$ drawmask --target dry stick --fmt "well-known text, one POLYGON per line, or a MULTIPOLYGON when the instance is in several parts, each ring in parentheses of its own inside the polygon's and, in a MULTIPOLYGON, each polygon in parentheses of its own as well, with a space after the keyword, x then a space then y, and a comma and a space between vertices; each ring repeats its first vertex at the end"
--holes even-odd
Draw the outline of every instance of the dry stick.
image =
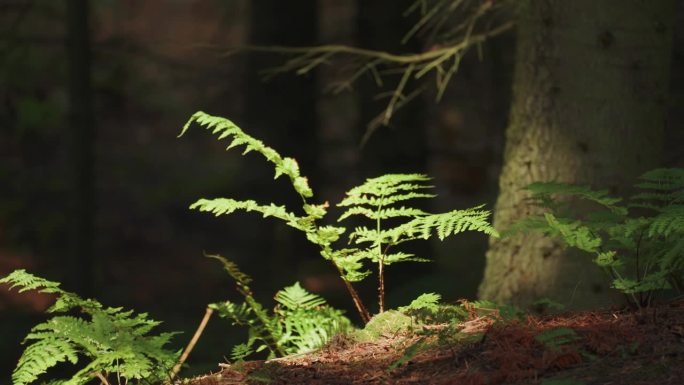
POLYGON ((332 52, 338 54, 346 54, 369 58, 374 58, 393 63, 404 64, 418 63, 432 60, 446 54, 452 54, 461 50, 474 43, 483 42, 488 38, 495 36, 512 29, 515 24, 512 22, 506 22, 495 28, 481 34, 471 35, 467 41, 463 41, 437 49, 413 54, 394 54, 389 52, 366 49, 342 45, 330 45, 299 47, 275 46, 253 46, 247 45, 224 53, 224 56, 229 56, 239 51, 265 52, 270 53, 293 54, 324 54, 332 52))
POLYGON ((179 372, 183 364, 186 360, 198 341, 214 311, 212 308, 207 307, 204 316, 197 329, 195 333, 183 352, 179 360, 176 364, 171 371, 170 376, 170 380, 173 380, 179 372))

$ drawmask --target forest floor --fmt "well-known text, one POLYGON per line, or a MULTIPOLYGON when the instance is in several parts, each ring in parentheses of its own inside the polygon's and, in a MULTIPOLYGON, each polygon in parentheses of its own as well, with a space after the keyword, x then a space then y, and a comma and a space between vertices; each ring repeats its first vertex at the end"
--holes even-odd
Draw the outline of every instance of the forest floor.
POLYGON ((443 384, 484 385, 507 384, 572 385, 610 384, 621 385, 684 385, 684 300, 680 300, 638 311, 612 311, 569 313, 550 316, 527 316, 523 320, 497 321, 491 317, 474 316, 462 325, 461 332, 472 333, 474 338, 464 342, 440 345, 424 350, 392 369, 391 365, 404 356, 405 349, 415 343, 419 337, 408 332, 382 336, 378 341, 361 343, 338 337, 326 347, 315 352, 265 361, 248 361, 232 365, 220 364, 220 372, 183 381, 190 385, 279 384, 327 385, 378 384, 443 384))

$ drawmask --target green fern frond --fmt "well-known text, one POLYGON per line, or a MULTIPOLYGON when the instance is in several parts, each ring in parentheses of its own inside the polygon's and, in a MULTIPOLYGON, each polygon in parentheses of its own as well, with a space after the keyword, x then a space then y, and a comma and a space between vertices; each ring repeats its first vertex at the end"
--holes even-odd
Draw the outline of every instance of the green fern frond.
POLYGON ((23 385, 32 383, 37 380, 39 376, 58 364, 64 362, 68 362, 75 364, 78 362, 77 349, 68 341, 48 335, 27 347, 20 358, 18 363, 12 375, 12 380, 14 385, 23 385))
POLYGON ((349 282, 359 282, 371 275, 371 271, 367 270, 364 266, 363 261, 371 257, 367 250, 355 249, 342 249, 335 251, 326 251, 321 254, 326 258, 334 261, 342 273, 341 278, 349 282))
POLYGON ((454 210, 450 212, 438 214, 432 214, 414 219, 405 225, 403 231, 412 236, 416 234, 423 239, 427 239, 435 232, 439 239, 442 240, 451 235, 467 231, 476 231, 484 233, 491 236, 498 237, 498 232, 489 224, 488 219, 491 213, 487 210, 482 210, 483 205, 463 210, 454 210))
POLYGON ((298 281, 294 285, 286 287, 276 293, 275 297, 275 301, 289 310, 306 309, 313 309, 323 305, 327 302, 318 295, 311 293, 302 288, 298 281))
POLYGON ((308 231, 306 234, 308 240, 315 244, 320 246, 324 248, 323 254, 327 248, 329 248, 329 245, 337 241, 340 237, 346 230, 346 229, 342 227, 328 226, 321 226, 312 231, 308 231))
POLYGON ((609 196, 607 190, 593 190, 587 186, 582 186, 558 182, 534 182, 525 188, 532 193, 539 205, 543 206, 548 205, 547 202, 554 202, 551 198, 553 194, 569 197, 576 197, 599 204, 619 215, 626 215, 628 211, 622 206, 618 205, 623 199, 609 196))
POLYGON ((391 253, 385 255, 382 262, 386 265, 390 265, 395 263, 406 262, 430 262, 431 260, 429 259, 417 257, 413 254, 401 252, 397 252, 391 253))
POLYGON ((654 217, 648 229, 648 237, 654 237, 658 236, 667 237, 675 234, 684 238, 684 205, 673 205, 661 210, 663 211, 654 217))
POLYGON ((437 311, 439 302, 441 299, 441 295, 434 293, 423 293, 417 298, 412 301, 409 305, 397 308, 398 310, 405 313, 409 311, 426 309, 432 311, 437 311))
POLYGON ((684 175, 684 169, 656 169, 643 174, 636 186, 639 190, 625 205, 616 198, 608 197, 605 191, 592 191, 585 187, 556 183, 535 183, 528 188, 533 194, 533 203, 544 209, 543 215, 532 216, 515 225, 516 229, 526 229, 538 230, 562 240, 565 245, 584 251, 594 256, 594 263, 607 270, 614 278, 611 286, 627 295, 629 302, 636 307, 649 306, 652 292, 674 286, 680 290, 681 280, 684 276, 684 175), (555 199, 564 196, 575 196, 598 203, 608 208, 609 212, 572 213, 571 206, 555 199), (629 212, 628 208, 644 208, 649 209, 629 212))
POLYGON ((244 303, 237 304, 230 301, 226 301, 224 302, 210 304, 209 307, 215 310, 220 317, 230 319, 234 325, 251 325, 256 319, 248 305, 244 303))
POLYGON ((349 206, 353 206, 368 205, 374 207, 388 206, 399 202, 419 198, 430 198, 436 195, 425 193, 415 192, 415 190, 420 190, 433 188, 433 186, 424 183, 431 180, 428 176, 421 174, 387 174, 382 176, 368 179, 363 184, 353 188, 347 192, 346 197, 337 205, 342 207, 349 206))
POLYGON ((35 289, 44 292, 59 294, 56 303, 47 311, 55 313, 62 313, 78 308, 83 316, 78 317, 67 315, 54 316, 45 322, 36 325, 24 339, 24 343, 29 343, 13 373, 14 385, 22 385, 33 383, 49 369, 60 363, 77 363, 80 357, 86 358, 89 362, 67 380, 52 380, 52 384, 75 385, 83 385, 91 381, 94 373, 99 373, 106 377, 110 372, 127 381, 131 379, 145 380, 153 382, 165 379, 169 370, 174 364, 180 353, 168 350, 166 346, 176 333, 163 333, 153 336, 150 331, 160 323, 148 318, 146 313, 134 314, 121 308, 106 308, 93 299, 84 300, 75 294, 61 290, 58 283, 46 280, 32 275, 21 269, 0 280, 20 287, 20 291, 35 289))
POLYGON ((243 210, 248 212, 253 211, 260 212, 264 218, 269 217, 274 217, 282 220, 294 227, 299 228, 299 217, 287 211, 286 207, 273 204, 267 205, 260 205, 252 200, 241 201, 227 198, 218 198, 216 199, 200 199, 191 205, 189 209, 196 209, 203 212, 209 212, 217 216, 230 214, 238 210, 243 210))
POLYGON ((192 115, 192 116, 184 126, 178 137, 182 136, 194 122, 212 131, 212 133, 218 135, 218 139, 233 138, 226 150, 239 146, 244 146, 245 148, 243 155, 253 151, 257 152, 263 155, 267 160, 275 165, 275 178, 284 175, 288 176, 296 192, 304 198, 310 198, 313 194, 306 178, 300 175, 299 167, 295 159, 286 157, 284 158, 275 150, 265 145, 261 141, 254 138, 247 134, 231 121, 222 117, 213 116, 200 111, 192 115))
POLYGON ((568 246, 577 248, 584 251, 590 252, 597 252, 602 243, 602 239, 594 234, 589 227, 582 225, 580 221, 571 221, 555 217, 552 213, 544 213, 544 217, 549 225, 549 232, 553 235, 561 237, 568 246))
POLYGON ((253 349, 245 343, 241 343, 236 345, 232 348, 231 355, 231 359, 235 362, 239 362, 244 361, 245 358, 254 353, 253 349))
MULTIPOLYGON (((396 208, 392 207, 378 210, 374 210, 364 207, 356 206, 347 210, 339 217, 338 221, 341 221, 353 215, 361 215, 373 220, 406 217, 414 217, 428 215, 428 213, 419 209, 402 207, 396 208)), ((390 203, 386 202, 384 203, 388 204, 390 203)))
POLYGON ((19 287, 18 293, 21 293, 32 290, 37 290, 42 293, 63 293, 64 291, 59 288, 60 284, 31 274, 22 269, 14 271, 5 277, 0 279, 0 283, 10 284, 10 289, 17 287, 19 287))

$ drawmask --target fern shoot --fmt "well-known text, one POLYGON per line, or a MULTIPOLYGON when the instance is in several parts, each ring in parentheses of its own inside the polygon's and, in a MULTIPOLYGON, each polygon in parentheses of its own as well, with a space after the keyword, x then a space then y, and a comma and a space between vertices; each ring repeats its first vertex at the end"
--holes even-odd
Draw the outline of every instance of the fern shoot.
POLYGON ((446 237, 466 231, 477 231, 492 236, 499 236, 488 222, 489 212, 481 206, 443 213, 433 214, 408 205, 409 201, 435 197, 430 191, 429 177, 421 174, 389 174, 369 179, 362 185, 352 188, 338 206, 347 208, 337 222, 352 216, 362 216, 373 222, 373 227, 359 227, 350 232, 343 226, 324 225, 320 222, 327 216, 328 203, 314 204, 309 201, 314 195, 305 177, 301 175, 296 160, 282 156, 273 149, 247 134, 228 119, 197 112, 190 119, 183 128, 181 135, 195 122, 212 131, 220 140, 230 138, 228 149, 244 145, 244 154, 255 151, 275 166, 275 179, 285 174, 302 200, 301 214, 276 203, 263 204, 250 200, 237 200, 228 198, 200 199, 189 207, 218 215, 230 214, 239 210, 259 212, 264 217, 273 217, 304 233, 308 240, 319 247, 321 256, 333 264, 343 281, 363 322, 367 324, 371 315, 352 284, 364 279, 372 273, 366 266, 367 262, 377 267, 378 276, 378 304, 380 313, 385 310, 385 267, 400 262, 425 262, 429 259, 396 250, 396 246, 406 242, 435 236, 442 240, 446 237), (337 242, 347 232, 347 247, 336 247, 337 242), (400 223, 392 227, 387 226, 388 222, 400 223))
POLYGON ((152 329, 161 323, 148 318, 146 313, 137 314, 118 308, 106 308, 93 299, 83 299, 77 295, 60 289, 58 283, 35 276, 23 270, 17 270, 0 280, 0 283, 10 284, 11 288, 18 287, 20 292, 31 290, 57 295, 57 300, 46 312, 61 314, 35 326, 23 341, 29 344, 23 353, 12 375, 13 385, 23 385, 35 383, 50 369, 61 363, 78 364, 83 357, 88 362, 67 380, 51 380, 50 384, 81 385, 91 382, 95 376, 105 383, 110 383, 115 378, 120 385, 127 383, 158 382, 169 380, 169 371, 181 353, 172 351, 166 346, 176 333, 151 334, 152 329), (65 314, 72 310, 79 310, 84 316, 78 317, 65 314))

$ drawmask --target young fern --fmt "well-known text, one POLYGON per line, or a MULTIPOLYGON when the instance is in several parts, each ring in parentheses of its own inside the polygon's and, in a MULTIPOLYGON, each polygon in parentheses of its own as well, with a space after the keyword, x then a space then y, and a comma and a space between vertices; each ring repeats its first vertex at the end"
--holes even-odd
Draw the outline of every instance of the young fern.
POLYGON ((385 266, 401 262, 426 262, 430 260, 392 249, 400 244, 417 239, 428 239, 435 233, 441 241, 450 235, 470 230, 483 232, 488 235, 497 236, 496 232, 486 220, 490 213, 480 207, 437 214, 431 214, 420 209, 405 206, 406 202, 417 199, 436 197, 427 191, 434 187, 427 183, 432 179, 422 174, 387 174, 379 177, 368 179, 365 183, 350 190, 338 205, 349 208, 338 218, 338 222, 352 216, 362 216, 375 222, 373 227, 357 227, 349 236, 349 241, 357 245, 367 245, 353 250, 358 259, 367 259, 376 264, 378 271, 378 301, 380 313, 385 310, 384 296, 385 292, 385 266), (394 227, 385 226, 386 220, 405 221, 394 227))
POLYGON ((305 233, 308 240, 319 246, 321 255, 335 266, 344 282, 364 323, 370 319, 370 314, 352 284, 365 278, 372 273, 363 264, 368 261, 378 267, 378 299, 380 312, 384 311, 385 281, 385 266, 395 263, 411 261, 424 262, 429 260, 393 249, 404 242, 420 239, 427 239, 435 235, 441 240, 451 235, 466 231, 478 231, 493 236, 499 236, 487 221, 490 212, 479 206, 464 210, 454 210, 446 213, 432 214, 407 205, 407 201, 435 197, 430 191, 429 177, 421 174, 390 174, 371 179, 347 192, 346 197, 337 205, 347 208, 337 222, 352 216, 362 216, 374 221, 374 226, 357 228, 348 235, 348 247, 338 248, 332 247, 346 231, 344 227, 319 224, 327 213, 328 203, 315 205, 308 201, 314 196, 306 178, 301 175, 296 161, 291 158, 283 157, 274 150, 244 132, 229 120, 196 112, 184 127, 181 136, 194 121, 209 129, 221 139, 228 138, 233 139, 227 149, 243 145, 246 153, 253 151, 260 153, 275 166, 275 179, 284 174, 288 176, 295 190, 301 196, 303 214, 296 214, 284 206, 273 204, 264 205, 251 200, 237 200, 225 198, 197 200, 191 208, 220 215, 229 214, 238 210, 259 212, 265 217, 274 217, 305 233), (393 227, 386 227, 388 221, 399 224, 393 227))
POLYGON ((239 146, 246 146, 243 155, 253 151, 259 153, 275 166, 275 180, 283 174, 288 177, 294 189, 301 198, 304 215, 298 215, 291 212, 284 206, 275 204, 261 205, 251 200, 242 201, 231 199, 201 199, 194 203, 190 208, 213 213, 216 215, 229 214, 239 210, 260 212, 264 217, 272 216, 305 233, 308 240, 319 246, 322 257, 332 262, 343 280, 348 291, 363 322, 367 322, 371 318, 369 313, 351 282, 361 279, 356 270, 359 263, 333 252, 332 245, 346 229, 332 226, 319 226, 318 221, 326 215, 328 203, 316 205, 309 203, 308 199, 314 195, 308 184, 307 178, 301 175, 298 164, 293 158, 283 157, 273 149, 247 134, 229 120, 221 117, 212 116, 200 111, 195 113, 184 126, 179 136, 183 135, 195 121, 217 135, 219 140, 229 138, 233 139, 226 150, 239 146))
POLYGON ((50 313, 66 313, 72 310, 79 310, 85 317, 59 315, 35 326, 25 338, 23 343, 30 343, 23 353, 12 375, 13 385, 24 385, 37 382, 39 377, 58 364, 65 363, 77 364, 84 356, 89 362, 78 370, 71 378, 64 380, 52 380, 50 384, 79 385, 90 383, 95 376, 103 383, 111 383, 112 378, 116 378, 119 384, 149 382, 159 382, 167 380, 170 368, 174 365, 180 352, 174 352, 165 347, 176 333, 164 333, 153 335, 149 332, 161 322, 149 319, 146 313, 134 315, 132 311, 125 311, 120 308, 105 308, 99 302, 89 299, 83 299, 75 294, 60 289, 59 284, 33 275, 23 270, 17 270, 4 278, 0 282, 10 284, 12 288, 19 287, 20 291, 37 290, 42 293, 57 294, 57 301, 46 311, 50 313))
POLYGON ((672 288, 681 292, 684 275, 684 169, 656 169, 643 174, 636 186, 640 191, 624 203, 622 199, 608 196, 607 191, 594 191, 587 187, 555 182, 533 183, 526 188, 532 193, 532 202, 544 210, 543 214, 527 218, 515 224, 508 232, 536 230, 560 239, 568 246, 576 248, 594 256, 594 262, 608 272, 612 279, 612 286, 627 295, 628 302, 636 307, 648 306, 655 292, 672 288), (574 208, 577 200, 588 202, 596 207, 590 211, 579 212, 574 208))
POLYGON ((246 300, 239 305, 229 301, 211 304, 210 308, 218 311, 219 316, 230 319, 234 325, 249 327, 249 334, 247 342, 234 346, 231 357, 237 362, 252 354, 264 350, 268 351, 269 358, 308 351, 321 347, 336 334, 345 331, 351 324, 341 311, 329 307, 323 298, 308 292, 296 283, 277 292, 275 296, 276 306, 271 314, 259 303, 255 300, 249 286, 252 278, 241 272, 235 263, 222 256, 212 255, 208 256, 220 261, 230 276, 236 281, 238 290, 246 300))

